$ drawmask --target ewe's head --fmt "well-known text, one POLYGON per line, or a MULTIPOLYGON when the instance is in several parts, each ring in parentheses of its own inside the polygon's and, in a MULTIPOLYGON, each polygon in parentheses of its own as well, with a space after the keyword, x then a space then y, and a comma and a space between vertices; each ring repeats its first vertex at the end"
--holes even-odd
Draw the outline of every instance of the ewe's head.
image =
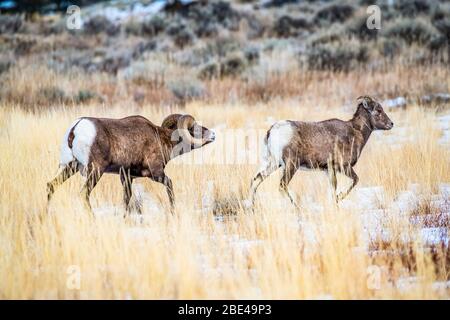
POLYGON ((376 101, 376 100, 369 96, 362 96, 357 99, 358 103, 358 108, 364 108, 368 112, 371 125, 374 129, 383 130, 391 130, 394 124, 384 111, 380 103, 376 101))
POLYGON ((172 141, 184 144, 189 145, 193 148, 197 148, 212 142, 215 140, 215 133, 211 130, 198 124, 192 116, 190 115, 172 114, 165 118, 161 126, 168 129, 173 130, 172 141))

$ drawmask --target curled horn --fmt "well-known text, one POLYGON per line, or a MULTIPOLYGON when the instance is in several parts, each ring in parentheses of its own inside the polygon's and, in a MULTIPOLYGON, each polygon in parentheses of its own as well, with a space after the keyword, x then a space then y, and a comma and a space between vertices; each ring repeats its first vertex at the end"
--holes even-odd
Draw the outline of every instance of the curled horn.
POLYGON ((171 114, 164 119, 161 125, 161 127, 167 128, 170 129, 176 129, 179 118, 183 116, 180 114, 171 114))
POLYGON ((194 137, 190 134, 189 129, 193 127, 196 123, 194 118, 190 115, 182 115, 178 120, 178 130, 180 133, 180 135, 183 139, 183 141, 189 144, 193 145, 202 146, 204 142, 202 138, 198 138, 194 137))

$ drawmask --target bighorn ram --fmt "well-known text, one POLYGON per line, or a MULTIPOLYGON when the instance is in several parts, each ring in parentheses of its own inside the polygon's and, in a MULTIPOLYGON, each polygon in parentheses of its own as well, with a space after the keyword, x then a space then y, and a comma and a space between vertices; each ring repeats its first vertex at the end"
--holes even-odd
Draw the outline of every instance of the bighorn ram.
POLYGON ((319 122, 283 121, 277 122, 268 130, 265 141, 262 166, 252 181, 250 191, 250 203, 253 204, 256 191, 261 182, 281 166, 284 171, 279 186, 281 192, 287 195, 292 203, 299 208, 288 189, 288 184, 298 169, 317 169, 328 171, 333 189, 336 202, 346 197, 358 181, 358 177, 353 168, 373 130, 389 130, 393 127, 393 123, 383 110, 382 105, 369 96, 358 97, 358 106, 353 118, 348 121, 344 121, 337 119, 331 119, 319 122), (336 172, 341 172, 353 180, 352 184, 347 191, 336 195, 337 183, 336 172))
POLYGON ((56 177, 47 184, 48 200, 49 202, 56 188, 78 171, 86 178, 82 193, 85 204, 90 211, 89 195, 101 177, 103 173, 114 173, 119 174, 123 188, 123 200, 128 211, 129 203, 132 194, 131 187, 133 179, 137 177, 146 177, 165 185, 172 209, 174 205, 174 196, 171 179, 165 175, 164 169, 167 163, 174 157, 207 144, 215 140, 214 132, 197 124, 194 118, 190 115, 172 114, 165 119, 160 127, 141 116, 132 116, 121 119, 96 118, 84 117, 77 120, 67 130, 62 143, 60 157, 60 168, 56 177))

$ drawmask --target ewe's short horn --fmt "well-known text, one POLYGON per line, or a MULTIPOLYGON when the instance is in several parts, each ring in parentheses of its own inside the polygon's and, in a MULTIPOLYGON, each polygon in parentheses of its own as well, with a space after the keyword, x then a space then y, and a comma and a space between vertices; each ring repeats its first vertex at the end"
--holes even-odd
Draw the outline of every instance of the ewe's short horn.
POLYGON ((370 97, 372 96, 367 96, 368 95, 364 96, 361 96, 356 99, 359 103, 360 100, 365 100, 370 102, 375 101, 374 98, 370 97))

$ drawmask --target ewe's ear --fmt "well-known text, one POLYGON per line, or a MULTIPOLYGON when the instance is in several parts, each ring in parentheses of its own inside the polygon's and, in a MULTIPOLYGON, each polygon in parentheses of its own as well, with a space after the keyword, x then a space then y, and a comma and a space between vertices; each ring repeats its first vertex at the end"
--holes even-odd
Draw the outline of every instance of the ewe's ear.
POLYGON ((366 110, 371 111, 370 102, 372 102, 372 99, 370 97, 366 96, 362 96, 357 99, 358 103, 362 105, 366 110))
POLYGON ((370 111, 369 105, 366 99, 365 98, 362 102, 363 106, 365 109, 370 111))

